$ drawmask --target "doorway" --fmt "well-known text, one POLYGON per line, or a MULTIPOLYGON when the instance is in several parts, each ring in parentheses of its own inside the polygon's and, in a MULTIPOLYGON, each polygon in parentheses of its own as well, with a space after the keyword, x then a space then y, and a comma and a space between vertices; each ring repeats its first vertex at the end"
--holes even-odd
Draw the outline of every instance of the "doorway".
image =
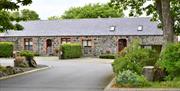
POLYGON ((52 55, 52 40, 51 39, 47 39, 46 42, 46 54, 48 55, 52 55))
POLYGON ((119 39, 118 42, 118 52, 122 51, 126 46, 127 48, 127 40, 125 39, 119 39))

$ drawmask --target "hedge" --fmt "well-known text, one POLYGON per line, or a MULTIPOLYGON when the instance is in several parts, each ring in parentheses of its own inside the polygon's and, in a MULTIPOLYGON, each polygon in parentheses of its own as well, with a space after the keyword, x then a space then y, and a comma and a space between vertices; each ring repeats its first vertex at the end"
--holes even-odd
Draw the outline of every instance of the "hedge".
POLYGON ((62 53, 61 58, 64 59, 78 58, 80 58, 82 56, 82 52, 81 45, 77 43, 66 43, 68 44, 64 44, 60 46, 60 50, 62 53))
POLYGON ((13 55, 13 43, 11 42, 0 42, 0 57, 12 57, 13 55))
POLYGON ((106 59, 115 59, 116 57, 116 55, 114 54, 103 54, 99 56, 99 58, 106 59))

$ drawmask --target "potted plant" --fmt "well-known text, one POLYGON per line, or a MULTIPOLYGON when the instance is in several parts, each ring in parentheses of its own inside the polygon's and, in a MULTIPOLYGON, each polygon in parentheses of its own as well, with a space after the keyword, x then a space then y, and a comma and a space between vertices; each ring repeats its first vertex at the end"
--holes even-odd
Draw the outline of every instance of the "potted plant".
POLYGON ((24 56, 26 59, 26 61, 28 61, 30 67, 37 67, 37 64, 35 60, 34 59, 34 53, 30 51, 25 50, 20 52, 20 56, 24 56))

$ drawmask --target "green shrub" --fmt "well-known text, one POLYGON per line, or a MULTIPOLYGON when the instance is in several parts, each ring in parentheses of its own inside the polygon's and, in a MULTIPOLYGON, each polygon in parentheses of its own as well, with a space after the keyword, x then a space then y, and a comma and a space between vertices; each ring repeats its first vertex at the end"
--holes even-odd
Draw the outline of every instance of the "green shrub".
POLYGON ((7 71, 6 67, 0 65, 0 72, 6 72, 7 71))
POLYGON ((148 66, 151 65, 153 66, 156 62, 156 61, 158 58, 158 54, 156 54, 156 52, 154 50, 142 48, 141 49, 140 44, 135 41, 135 43, 133 43, 129 46, 123 50, 124 51, 120 53, 124 55, 122 55, 114 61, 112 65, 113 66, 113 70, 117 75, 118 73, 119 72, 125 70, 130 70, 139 74, 141 74, 144 66, 148 66))
POLYGON ((13 53, 13 43, 11 42, 0 42, 0 57, 12 57, 13 53))
POLYGON ((151 82, 151 88, 180 88, 180 81, 164 81, 162 82, 151 82))
POLYGON ((8 66, 4 67, 5 66, 0 66, 0 72, 4 73, 8 75, 10 75, 14 74, 14 69, 13 71, 12 67, 8 66))
POLYGON ((26 68, 29 67, 28 63, 22 62, 24 63, 20 63, 18 67, 26 68))
POLYGON ((150 85, 148 81, 146 80, 144 76, 139 76, 138 74, 134 73, 133 72, 129 70, 124 70, 126 71, 119 72, 118 76, 117 74, 116 82, 117 84, 122 86, 123 87, 142 87, 149 86, 150 85))
POLYGON ((116 57, 116 55, 114 54, 103 54, 99 56, 99 58, 106 59, 115 59, 116 57))
POLYGON ((20 56, 23 56, 27 58, 33 58, 34 56, 34 52, 26 50, 24 50, 20 52, 20 56))
POLYGON ((77 43, 66 43, 68 44, 64 44, 60 46, 60 50, 62 53, 61 58, 64 59, 78 58, 80 58, 82 56, 82 52, 81 45, 77 43))
POLYGON ((41 55, 37 52, 34 52, 34 56, 39 56, 41 55))
POLYGON ((131 59, 130 61, 128 57, 123 57, 121 58, 117 58, 112 64, 113 68, 113 72, 114 71, 116 75, 120 72, 124 71, 125 70, 132 70, 134 72, 138 72, 136 73, 141 74, 143 67, 143 66, 138 63, 133 62, 135 63, 131 62, 131 59))
POLYGON ((175 43, 173 44, 168 44, 162 52, 160 56, 160 58, 158 62, 157 61, 157 66, 158 64, 161 68, 166 70, 168 74, 168 77, 167 75, 166 80, 172 80, 176 77, 180 76, 180 43, 175 43))
POLYGON ((20 67, 25 68, 29 67, 29 65, 27 61, 14 61, 14 66, 16 67, 20 67))

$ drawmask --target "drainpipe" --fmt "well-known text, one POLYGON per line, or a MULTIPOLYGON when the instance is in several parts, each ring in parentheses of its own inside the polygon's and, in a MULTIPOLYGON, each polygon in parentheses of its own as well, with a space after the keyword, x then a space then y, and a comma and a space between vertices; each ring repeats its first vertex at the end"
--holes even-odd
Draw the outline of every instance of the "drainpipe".
POLYGON ((40 37, 38 37, 38 51, 40 55, 40 37))

